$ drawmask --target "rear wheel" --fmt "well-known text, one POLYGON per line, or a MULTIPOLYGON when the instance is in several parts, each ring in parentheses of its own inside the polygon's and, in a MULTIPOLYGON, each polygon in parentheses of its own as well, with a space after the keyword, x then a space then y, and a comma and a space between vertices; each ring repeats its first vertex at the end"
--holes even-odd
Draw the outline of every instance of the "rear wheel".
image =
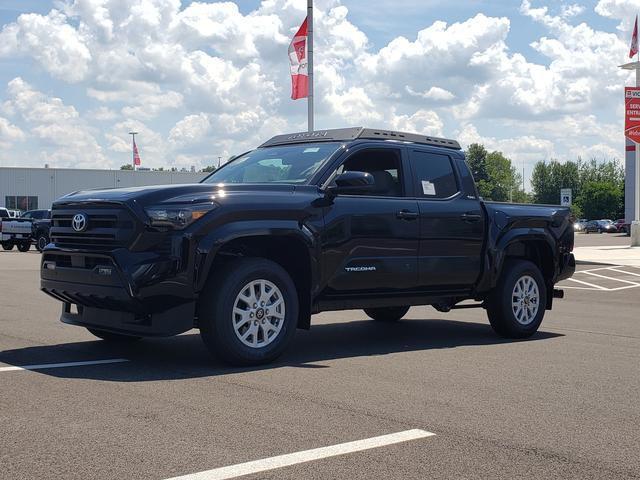
POLYGON ((2 243, 2 248, 7 251, 12 250, 14 246, 14 244, 10 242, 4 242, 6 243, 2 243))
POLYGON ((97 337, 105 341, 113 343, 128 343, 138 341, 143 337, 137 336, 133 336, 120 334, 109 332, 103 330, 92 328, 87 327, 88 331, 97 337))
POLYGON ((492 327, 499 335, 509 338, 525 338, 534 334, 538 329, 543 319, 546 307, 547 293, 543 276, 537 266, 531 262, 522 260, 512 260, 505 264, 501 278, 487 301, 487 309, 488 317, 492 327))
POLYGON ((38 236, 36 243, 36 247, 41 253, 49 242, 49 238, 46 234, 42 234, 38 236))
POLYGON ((408 311, 410 307, 408 306, 399 306, 395 307, 383 307, 364 309, 364 311, 368 316, 374 320, 384 322, 395 322, 401 319, 408 311))
POLYGON ((241 258, 222 267, 209 279, 200 301, 198 317, 198 321, 203 341, 213 355, 228 363, 238 365, 255 365, 267 363, 278 357, 286 348, 294 336, 298 319, 298 299, 295 286, 290 276, 281 266, 270 260, 259 258, 241 258))
POLYGON ((17 247, 20 252, 26 252, 30 249, 31 245, 29 242, 18 243, 17 247))

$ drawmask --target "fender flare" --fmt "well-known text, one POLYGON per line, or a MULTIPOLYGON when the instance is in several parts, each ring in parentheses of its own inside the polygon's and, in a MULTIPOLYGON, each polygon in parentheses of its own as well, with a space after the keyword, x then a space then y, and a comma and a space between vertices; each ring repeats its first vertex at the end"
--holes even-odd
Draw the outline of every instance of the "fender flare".
MULTIPOLYGON (((554 278, 558 268, 557 243, 549 231, 542 227, 536 228, 523 227, 510 230, 501 237, 493 247, 489 247, 488 252, 488 257, 492 259, 490 267, 486 273, 487 277, 482 279, 479 284, 478 291, 485 291, 489 290, 495 286, 502 273, 507 252, 509 247, 515 243, 538 242, 543 242, 551 250, 554 273, 554 278)), ((550 281, 552 283, 553 277, 550 281)))

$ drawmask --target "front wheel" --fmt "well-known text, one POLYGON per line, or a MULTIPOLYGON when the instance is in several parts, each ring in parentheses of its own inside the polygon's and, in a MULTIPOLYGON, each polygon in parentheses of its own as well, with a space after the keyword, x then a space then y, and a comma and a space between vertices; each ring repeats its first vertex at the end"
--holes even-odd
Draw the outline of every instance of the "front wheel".
POLYGON ((30 248, 31 244, 27 242, 25 242, 18 244, 17 247, 20 252, 27 252, 30 248))
POLYGON ((38 236, 36 243, 36 247, 39 252, 42 252, 46 246, 49 242, 49 239, 47 235, 43 234, 42 234, 38 236))
POLYGON ((141 337, 137 336, 124 335, 105 331, 103 330, 92 328, 87 327, 87 330, 95 336, 105 341, 112 343, 129 343, 137 341, 141 339, 141 337))
POLYGON ((396 307, 384 307, 363 309, 368 316, 374 320, 384 322, 395 322, 400 320, 408 311, 410 307, 408 306, 400 306, 396 307))
POLYGON ((534 334, 538 329, 543 319, 546 307, 547 291, 543 276, 537 266, 530 261, 518 260, 511 260, 505 264, 501 278, 486 303, 489 321, 495 332, 504 337, 511 338, 525 338, 534 334))
POLYGON ((200 301, 198 317, 198 321, 203 341, 212 354, 228 363, 236 365, 256 365, 271 362, 283 352, 294 336, 298 319, 298 299, 295 286, 289 274, 277 263, 263 258, 242 258, 222 266, 208 281, 200 301))

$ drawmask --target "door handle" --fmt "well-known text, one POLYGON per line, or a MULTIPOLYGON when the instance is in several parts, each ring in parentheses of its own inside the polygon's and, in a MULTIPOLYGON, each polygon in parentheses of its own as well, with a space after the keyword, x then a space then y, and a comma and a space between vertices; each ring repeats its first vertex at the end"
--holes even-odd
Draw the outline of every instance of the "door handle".
POLYGON ((411 220, 417 219, 419 215, 417 212, 413 212, 408 210, 402 210, 398 212, 397 212, 396 216, 398 219, 411 220))
POLYGON ((481 220, 482 216, 479 214, 467 213, 463 213, 460 217, 462 221, 469 222, 477 222, 481 220))

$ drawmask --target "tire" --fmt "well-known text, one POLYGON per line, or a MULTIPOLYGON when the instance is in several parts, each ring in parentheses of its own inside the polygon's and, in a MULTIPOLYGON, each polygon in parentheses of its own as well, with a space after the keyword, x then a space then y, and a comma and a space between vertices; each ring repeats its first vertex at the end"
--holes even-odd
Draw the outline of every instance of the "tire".
POLYGON ((45 246, 49 243, 49 239, 47 235, 46 234, 42 234, 37 237, 36 245, 37 251, 42 252, 45 246))
POLYGON ((264 364, 272 361, 282 354, 293 338, 297 327, 298 315, 298 300, 296 288, 291 278, 285 270, 275 262, 261 258, 240 258, 223 266, 210 277, 200 300, 198 312, 198 322, 203 341, 212 354, 226 363, 243 366, 264 364), (275 304, 276 309, 270 312, 267 307, 275 304))
POLYGON ((17 249, 21 252, 26 252, 30 250, 31 244, 27 242, 25 242, 17 244, 17 249))
POLYGON ((384 322, 396 322, 403 318, 408 311, 410 307, 408 306, 399 306, 395 307, 384 307, 364 309, 364 311, 368 316, 374 320, 384 322))
POLYGON ((534 334, 538 329, 543 319, 545 313, 547 296, 546 285, 543 277, 537 266, 531 262, 522 260, 509 260, 505 265, 501 276, 495 288, 486 302, 488 318, 492 327, 497 334, 506 338, 527 338, 534 334), (521 298, 518 293, 523 287, 528 296, 521 298), (534 297, 537 301, 537 310, 531 305, 534 297), (537 296, 534 289, 528 289, 531 281, 537 290, 537 296), (517 298, 518 306, 512 299, 517 298))
POLYGON ((2 243, 2 246, 3 250, 9 251, 13 249, 14 245, 15 244, 8 242, 4 242, 6 243, 2 243))
POLYGON ((99 329, 91 328, 87 327, 87 330, 95 336, 105 341, 112 343, 129 343, 137 341, 143 337, 137 336, 133 336, 120 334, 104 331, 99 329))

